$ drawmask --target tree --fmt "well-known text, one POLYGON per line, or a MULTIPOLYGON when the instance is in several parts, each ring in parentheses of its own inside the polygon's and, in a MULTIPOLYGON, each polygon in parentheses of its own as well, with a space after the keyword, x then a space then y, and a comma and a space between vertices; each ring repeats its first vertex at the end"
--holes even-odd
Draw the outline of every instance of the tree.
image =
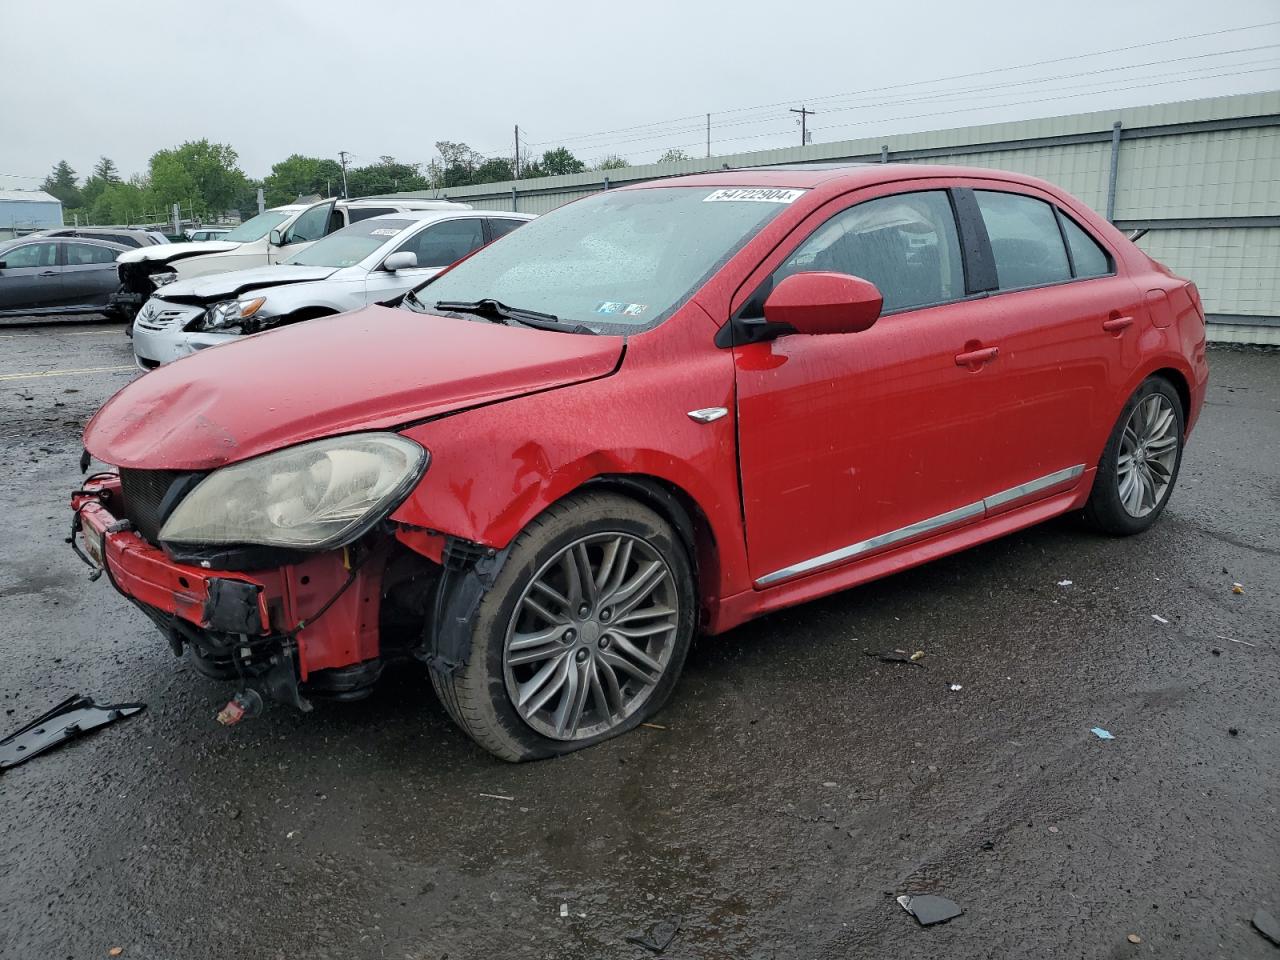
POLYGON ((577 158, 565 147, 559 147, 554 150, 545 151, 541 159, 529 166, 540 171, 533 176, 551 176, 581 173, 585 170, 585 164, 577 158))
POLYGON ((139 221, 145 216, 163 215, 149 198, 146 190, 137 182, 124 183, 97 181, 103 185, 98 196, 88 210, 88 221, 97 224, 119 224, 124 225, 139 221))
POLYGON ((65 160, 59 160, 52 171, 45 179, 42 185, 42 189, 62 202, 64 208, 77 208, 83 203, 77 184, 76 173, 65 160))
POLYGON ((656 163, 667 163, 689 160, 693 158, 683 150, 679 148, 671 148, 666 151, 657 159, 656 163))
POLYGON ((197 214, 219 213, 233 207, 243 192, 246 178, 238 166, 238 155, 229 144, 218 144, 202 139, 187 142, 176 148, 158 151, 151 159, 150 170, 152 188, 163 203, 190 203, 197 214))
POLYGON ((500 157, 487 159, 475 169, 470 182, 476 184, 502 182, 515 179, 511 161, 505 158, 500 157))
POLYGON ((92 177, 96 178, 106 183, 118 183, 122 181, 115 163, 108 157, 102 155, 93 170, 92 177))
POLYGON ((350 170, 348 174, 348 192, 350 197, 370 196, 405 191, 423 190, 428 188, 428 183, 421 173, 418 164, 410 164, 398 162, 393 157, 384 155, 375 163, 350 170))
POLYGON ((601 160, 595 167, 596 170, 609 170, 625 168, 630 165, 629 161, 617 155, 608 155, 601 160))
MULTIPOLYGON (((335 195, 341 189, 342 173, 340 163, 331 159, 294 154, 273 165, 271 172, 263 181, 266 206, 277 206, 293 202, 299 196, 319 195, 326 197, 335 195)), ((256 213, 256 200, 254 207, 256 213)))
POLYGON ((440 160, 438 164, 433 163, 429 169, 435 174, 432 178, 435 187, 457 187, 471 184, 477 167, 484 163, 484 157, 462 142, 440 141, 435 144, 440 160))

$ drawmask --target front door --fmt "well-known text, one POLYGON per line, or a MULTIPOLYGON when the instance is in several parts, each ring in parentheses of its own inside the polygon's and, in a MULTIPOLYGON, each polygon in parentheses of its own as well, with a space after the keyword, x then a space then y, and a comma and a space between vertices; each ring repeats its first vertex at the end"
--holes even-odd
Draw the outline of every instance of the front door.
POLYGON ((0 260, 4 265, 0 270, 0 311, 18 311, 24 309, 43 309, 55 306, 62 300, 61 272, 58 263, 58 244, 46 241, 28 243, 0 252, 0 260))
POLYGON ((268 247, 268 262, 277 264, 302 249, 302 244, 308 244, 317 240, 331 232, 331 217, 335 215, 334 200, 316 204, 304 211, 284 232, 281 245, 276 247, 268 247))
POLYGON ((755 585, 763 588, 980 520, 990 481, 977 450, 988 444, 1000 387, 986 356, 981 330, 983 299, 967 300, 957 227, 947 190, 935 189, 878 196, 845 208, 816 227, 768 277, 740 312, 758 310, 768 290, 786 275, 805 270, 838 271, 875 282, 885 299, 883 317, 869 330, 854 334, 815 336, 790 335, 735 348, 741 469, 749 561, 755 585))

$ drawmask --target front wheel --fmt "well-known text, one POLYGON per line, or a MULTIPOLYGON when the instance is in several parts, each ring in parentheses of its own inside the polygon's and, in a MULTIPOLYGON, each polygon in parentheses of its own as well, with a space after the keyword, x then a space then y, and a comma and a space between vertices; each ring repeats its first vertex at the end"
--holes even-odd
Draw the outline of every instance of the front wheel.
POLYGON ((465 665, 451 674, 432 668, 432 683, 454 721, 479 744, 503 759, 517 761, 558 755, 588 746, 633 728, 664 705, 679 676, 694 629, 696 600, 690 561, 685 548, 662 517, 631 499, 608 493, 584 493, 550 507, 518 536, 493 587, 483 598, 472 625, 470 651, 465 665))
POLYGON ((1085 517, 1096 528, 1113 535, 1132 535, 1147 529, 1158 519, 1172 493, 1180 467, 1185 431, 1181 401, 1174 387, 1162 377, 1151 377, 1144 382, 1127 402, 1112 432, 1100 461, 1092 492, 1085 508, 1085 517))

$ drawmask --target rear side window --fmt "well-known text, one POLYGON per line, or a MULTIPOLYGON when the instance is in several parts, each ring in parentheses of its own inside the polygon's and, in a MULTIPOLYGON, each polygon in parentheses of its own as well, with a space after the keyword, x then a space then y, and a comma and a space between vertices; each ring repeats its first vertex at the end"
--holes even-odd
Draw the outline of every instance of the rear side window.
POLYGON ((926 191, 882 197, 859 204, 823 223, 772 276, 772 286, 794 272, 830 271, 854 275, 874 283, 884 298, 884 312, 937 304, 965 297, 964 278, 957 231, 950 202, 945 191, 926 191))
POLYGON ((984 221, 990 242, 1000 289, 1007 290, 1060 282, 1072 278, 1066 251, 1053 207, 1046 202, 1023 195, 986 191, 975 191, 976 200, 984 221))
POLYGON ((349 223, 355 223, 367 219, 397 212, 395 208, 387 207, 350 207, 347 211, 348 219, 349 223))
POLYGON ((1110 258, 1097 242, 1083 229, 1067 216, 1059 211, 1060 219, 1070 252, 1075 276, 1079 278, 1089 278, 1109 275, 1113 271, 1110 258))
POLYGON ((521 220, 490 218, 489 221, 492 237, 495 240, 511 232, 526 222, 521 220))
POLYGON ((117 251, 108 247, 79 243, 69 243, 65 245, 66 251, 66 264, 70 266, 112 263, 120 255, 117 251))

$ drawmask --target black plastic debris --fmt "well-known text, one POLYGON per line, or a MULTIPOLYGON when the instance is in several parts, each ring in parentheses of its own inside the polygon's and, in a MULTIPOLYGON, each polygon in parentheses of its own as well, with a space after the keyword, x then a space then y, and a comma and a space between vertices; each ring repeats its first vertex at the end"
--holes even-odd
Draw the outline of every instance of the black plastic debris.
POLYGON ((948 898, 934 895, 904 895, 897 898, 897 902, 909 913, 915 917, 922 927, 948 921, 962 914, 964 909, 948 898))
POLYGON ((92 698, 77 695, 67 699, 17 731, 0 741, 0 771, 15 766, 68 740, 142 711, 147 705, 140 703, 98 706, 92 698))
POLYGON ((627 942, 643 947, 656 955, 662 953, 673 941, 680 927, 680 920, 674 918, 655 922, 644 935, 631 935, 624 938, 627 942))
POLYGON ((1274 915, 1263 909, 1259 908, 1252 917, 1252 924, 1260 933, 1275 945, 1280 947, 1280 924, 1274 915))
POLYGON ((864 655, 874 657, 886 663, 902 663, 914 665, 924 668, 924 664, 920 662, 923 652, 911 653, 907 651, 898 649, 880 651, 864 651, 864 655))

